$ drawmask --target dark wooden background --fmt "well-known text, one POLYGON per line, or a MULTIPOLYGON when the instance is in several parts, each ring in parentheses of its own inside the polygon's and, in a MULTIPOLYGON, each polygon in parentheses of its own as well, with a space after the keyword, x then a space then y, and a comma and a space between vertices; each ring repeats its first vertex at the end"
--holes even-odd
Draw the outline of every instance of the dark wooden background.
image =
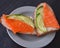
MULTIPOLYGON (((60 1, 58 0, 0 0, 0 17, 3 13, 7 14, 12 13, 10 12, 17 8, 23 6, 28 6, 26 5, 31 6, 36 6, 40 3, 43 2, 47 2, 52 8, 53 9, 57 19, 59 22, 60 25, 60 1)), ((25 48, 21 46, 20 46, 13 41, 11 39, 7 33, 5 28, 0 24, 0 48, 25 48)), ((42 48, 60 48, 60 29, 59 32, 58 30, 54 39, 51 43, 44 47, 42 48)))

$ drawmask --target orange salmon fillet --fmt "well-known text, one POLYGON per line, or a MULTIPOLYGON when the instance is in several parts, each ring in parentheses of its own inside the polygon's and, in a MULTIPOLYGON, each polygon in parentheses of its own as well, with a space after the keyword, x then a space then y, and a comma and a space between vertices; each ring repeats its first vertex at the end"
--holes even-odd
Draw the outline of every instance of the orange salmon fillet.
POLYGON ((44 18, 43 16, 44 20, 44 23, 46 27, 48 27, 59 28, 59 25, 57 20, 54 14, 54 13, 50 7, 45 3, 44 4, 43 10, 44 8, 43 12, 44 10, 44 18))
POLYGON ((27 33, 32 33, 34 30, 34 28, 27 24, 19 20, 12 19, 8 19, 6 15, 5 14, 1 17, 5 20, 5 22, 9 28, 12 28, 10 29, 14 32, 13 33, 19 32, 18 33, 26 34, 27 33))

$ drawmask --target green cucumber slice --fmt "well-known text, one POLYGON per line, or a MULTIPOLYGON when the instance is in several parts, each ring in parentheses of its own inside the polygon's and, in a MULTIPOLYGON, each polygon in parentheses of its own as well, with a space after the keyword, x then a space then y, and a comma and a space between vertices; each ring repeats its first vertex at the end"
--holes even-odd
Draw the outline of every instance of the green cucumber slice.
POLYGON ((46 28, 44 27, 44 23, 41 15, 37 17, 37 22, 38 28, 39 28, 41 32, 46 32, 46 28))
POLYGON ((36 27, 40 29, 41 32, 47 32, 45 25, 44 27, 43 16, 43 6, 40 6, 40 7, 36 9, 36 27))

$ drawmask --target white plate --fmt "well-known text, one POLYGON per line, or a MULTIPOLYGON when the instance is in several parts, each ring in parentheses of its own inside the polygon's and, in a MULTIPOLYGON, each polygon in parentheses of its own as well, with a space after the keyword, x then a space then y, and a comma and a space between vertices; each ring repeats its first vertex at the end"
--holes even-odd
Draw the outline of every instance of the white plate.
MULTIPOLYGON (((54 32, 55 33, 51 33, 47 35, 40 37, 33 36, 29 35, 17 35, 13 34, 10 30, 7 29, 8 34, 11 38, 13 41, 22 46, 32 48, 43 47, 49 44, 54 38, 56 33, 54 32)), ((20 7, 12 11, 10 14, 22 14, 27 15, 32 17, 34 13, 35 7, 31 6, 23 6, 25 7, 20 7)))

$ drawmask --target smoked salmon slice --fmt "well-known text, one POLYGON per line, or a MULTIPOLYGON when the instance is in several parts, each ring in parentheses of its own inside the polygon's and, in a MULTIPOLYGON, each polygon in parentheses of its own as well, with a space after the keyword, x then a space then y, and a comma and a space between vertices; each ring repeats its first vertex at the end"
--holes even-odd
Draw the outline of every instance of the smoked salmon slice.
POLYGON ((29 33, 33 33, 34 29, 33 27, 19 20, 12 19, 8 19, 7 16, 8 15, 3 14, 1 18, 2 20, 3 18, 4 22, 8 27, 8 30, 9 28, 12 32, 13 30, 13 33, 18 33, 16 32, 24 34, 29 33))
POLYGON ((43 9, 44 15, 43 19, 44 17, 44 23, 46 27, 48 27, 59 28, 59 25, 57 20, 52 9, 51 8, 47 3, 44 3, 43 7, 44 5, 43 9))

